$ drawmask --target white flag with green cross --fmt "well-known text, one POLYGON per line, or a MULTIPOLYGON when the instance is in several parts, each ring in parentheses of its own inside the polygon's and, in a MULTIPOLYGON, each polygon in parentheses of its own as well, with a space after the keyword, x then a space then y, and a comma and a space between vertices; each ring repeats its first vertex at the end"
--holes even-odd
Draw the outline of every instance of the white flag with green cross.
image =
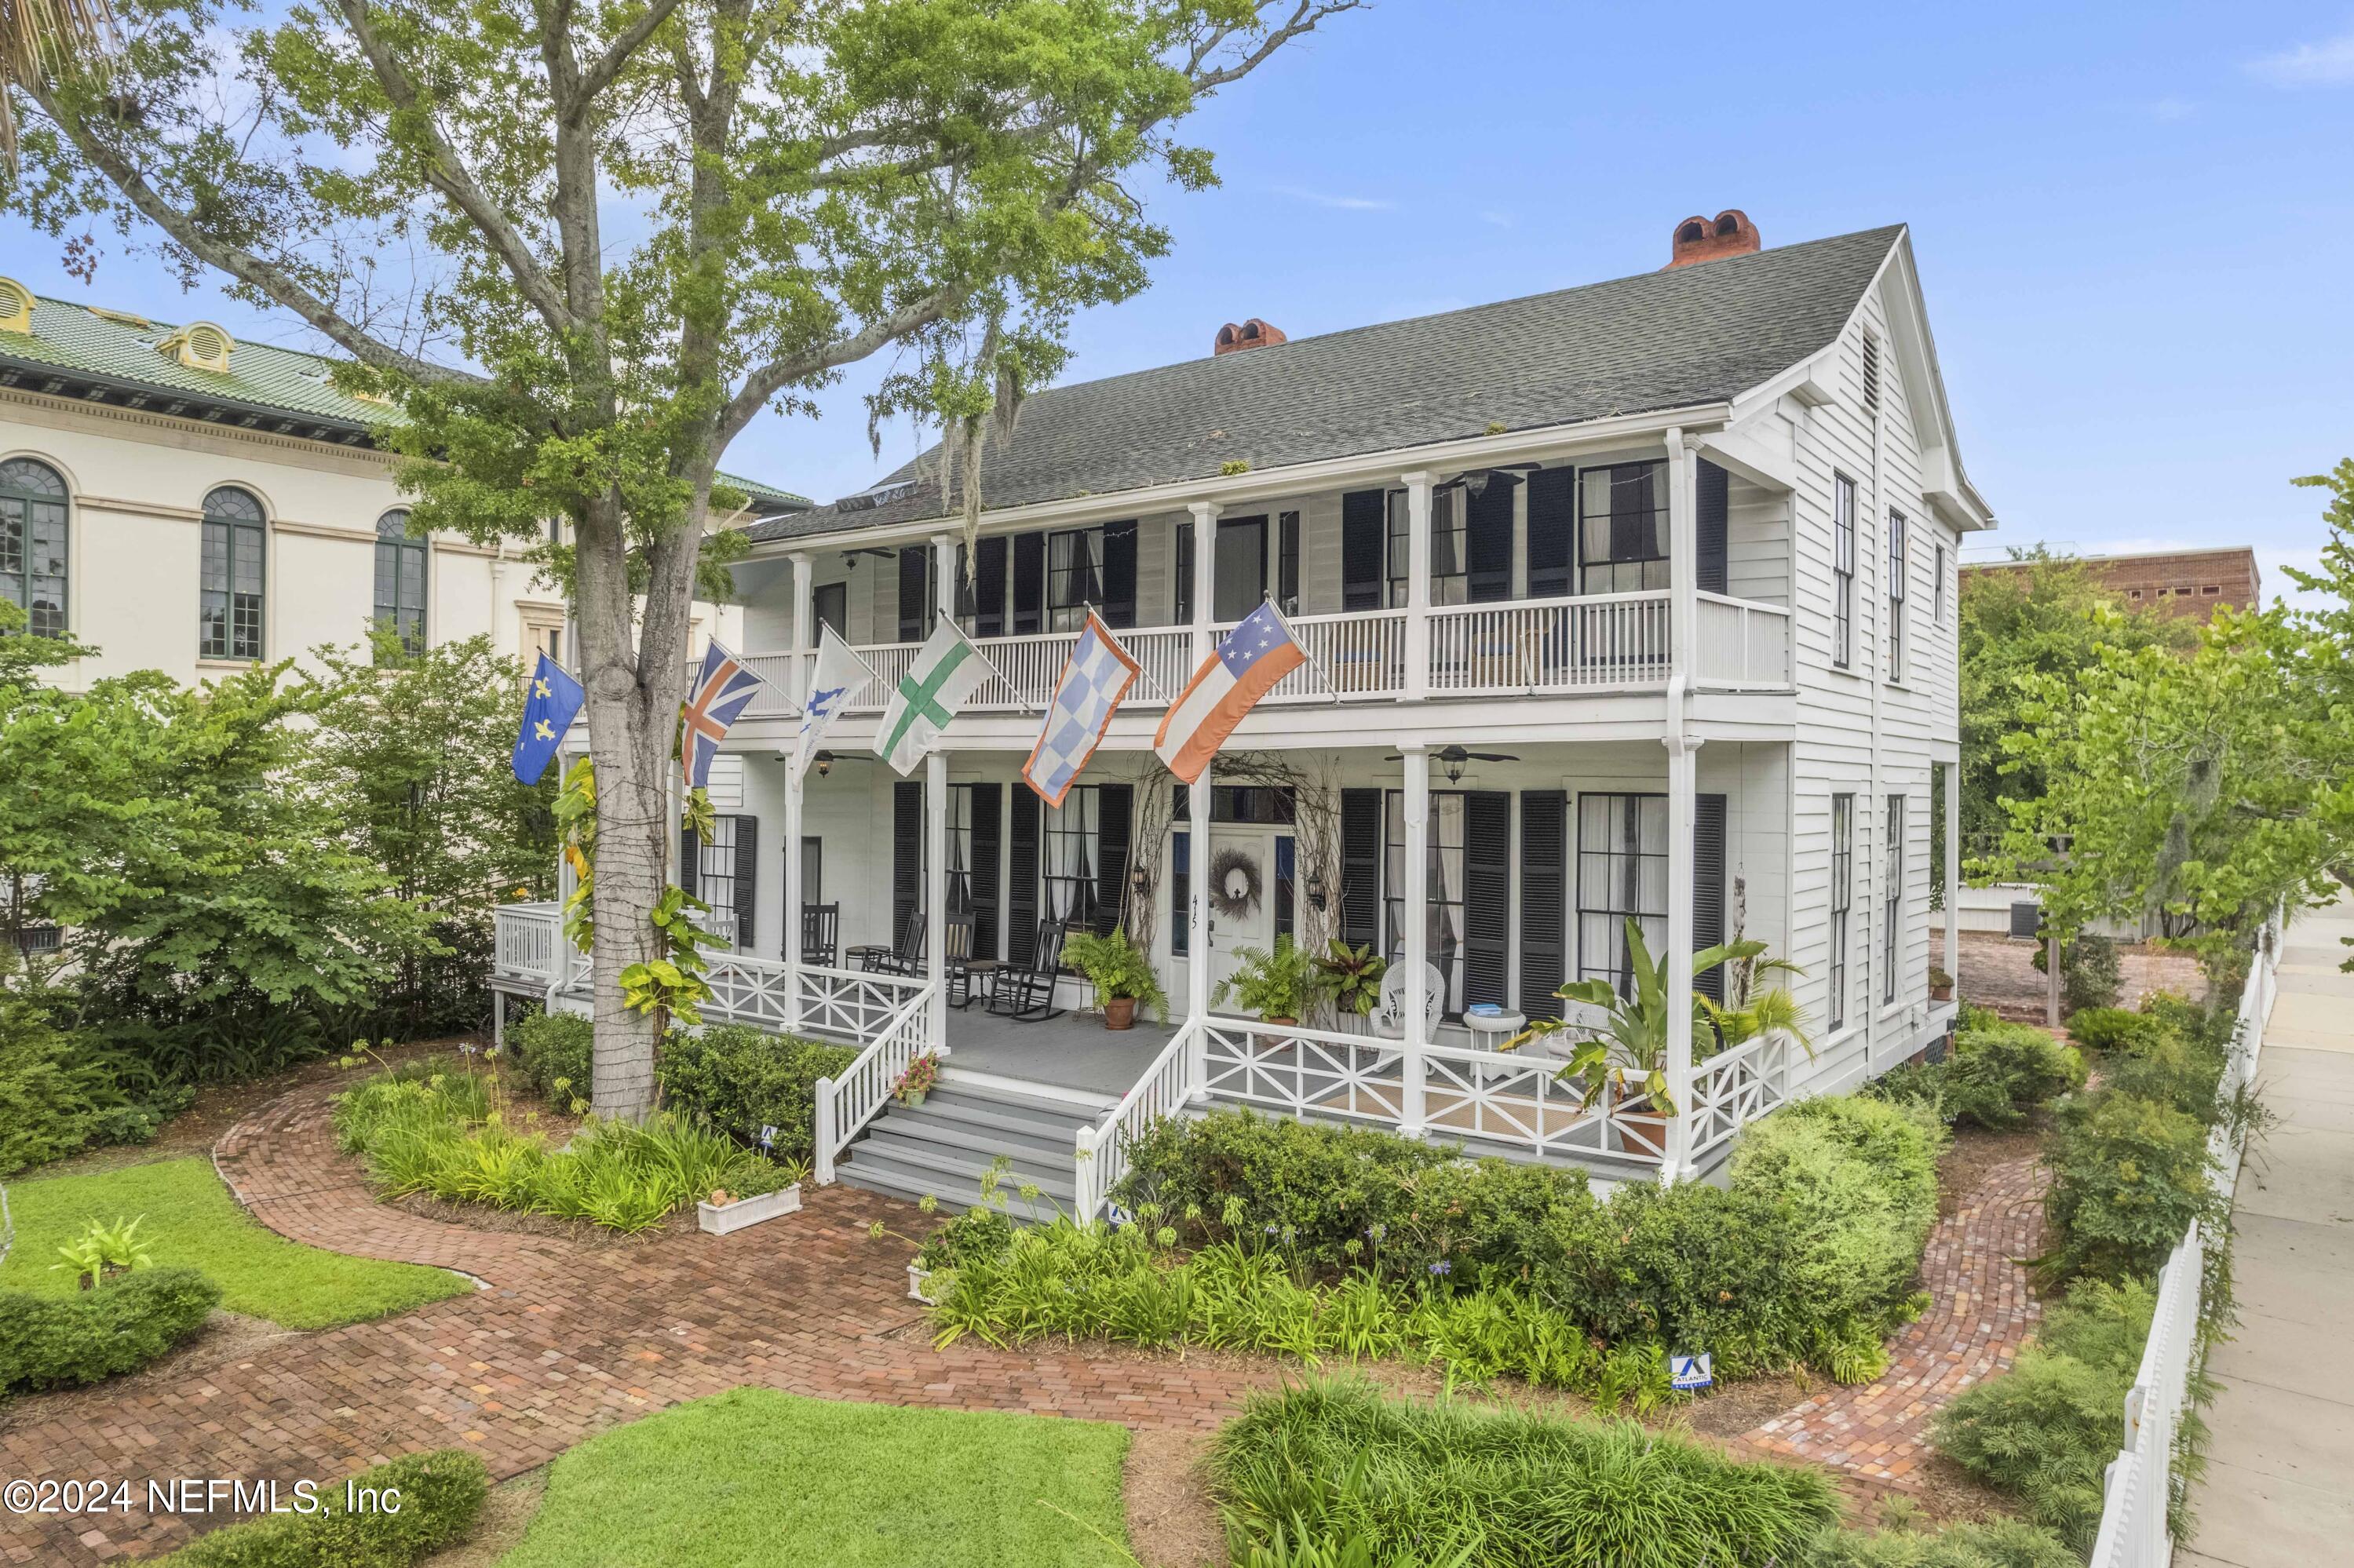
POLYGON ((875 743, 875 750, 904 776, 911 773, 936 745, 938 736, 995 669, 951 620, 944 618, 914 658, 908 672, 896 682, 875 743))

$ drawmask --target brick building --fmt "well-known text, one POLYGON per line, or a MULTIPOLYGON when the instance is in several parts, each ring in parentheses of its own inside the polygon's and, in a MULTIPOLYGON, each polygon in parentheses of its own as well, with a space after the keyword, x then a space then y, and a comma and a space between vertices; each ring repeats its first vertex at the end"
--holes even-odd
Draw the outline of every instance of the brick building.
MULTIPOLYGON (((2082 557, 2096 582, 2125 609, 2146 609, 2208 621, 2219 605, 2244 610, 2260 603, 2260 573, 2253 550, 2243 546, 2198 550, 2151 552, 2082 557)), ((1965 575, 2027 570, 2028 563, 1991 562, 1966 564, 1965 575)))

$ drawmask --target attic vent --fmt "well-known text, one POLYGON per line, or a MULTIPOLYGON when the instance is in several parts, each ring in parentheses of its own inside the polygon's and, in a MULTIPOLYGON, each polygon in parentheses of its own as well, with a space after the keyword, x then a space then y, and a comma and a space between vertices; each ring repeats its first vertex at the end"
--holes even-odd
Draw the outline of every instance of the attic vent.
POLYGON ((1861 361, 1862 400, 1866 408, 1878 409, 1881 405, 1881 347, 1877 334, 1867 330, 1862 336, 1861 361))
POLYGON ((0 330, 28 334, 32 333, 31 310, 33 296, 28 289, 10 279, 0 278, 0 330))
POLYGON ((157 346, 158 350, 186 366, 219 373, 228 373, 234 341, 225 330, 212 323, 199 322, 185 326, 164 339, 157 346))
POLYGON ((91 315, 99 319, 143 330, 151 329, 154 324, 148 319, 133 313, 95 305, 85 307, 91 315))

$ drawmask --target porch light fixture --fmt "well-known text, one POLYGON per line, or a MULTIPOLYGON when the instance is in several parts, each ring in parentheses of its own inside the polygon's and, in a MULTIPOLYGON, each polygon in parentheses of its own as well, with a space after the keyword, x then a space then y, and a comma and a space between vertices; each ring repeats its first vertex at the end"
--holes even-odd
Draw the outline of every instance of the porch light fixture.
POLYGON ((1308 900, 1312 908, 1320 913, 1326 908, 1326 889, 1320 873, 1312 870, 1308 876, 1305 890, 1308 900))
POLYGON ((834 755, 829 750, 822 749, 817 752, 812 759, 816 772, 822 778, 828 776, 835 760, 834 755))
POLYGON ((1142 863, 1139 862, 1131 866, 1129 879, 1131 889, 1140 896, 1149 894, 1151 886, 1150 874, 1142 863))

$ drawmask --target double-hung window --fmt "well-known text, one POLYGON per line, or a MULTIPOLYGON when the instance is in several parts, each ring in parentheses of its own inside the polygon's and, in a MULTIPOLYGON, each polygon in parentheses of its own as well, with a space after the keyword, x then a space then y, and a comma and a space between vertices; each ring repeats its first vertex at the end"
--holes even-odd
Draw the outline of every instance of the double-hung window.
POLYGON ((223 486, 207 494, 203 505, 200 569, 200 658, 252 661, 264 656, 266 522, 260 503, 246 490, 223 486))
POLYGON ((398 636, 401 655, 414 657, 424 650, 426 638, 425 599, 428 577, 429 544, 425 540, 409 536, 409 513, 404 509, 387 513, 377 522, 375 560, 374 614, 376 628, 398 636))
MULTIPOLYGON (((1430 495, 1429 602, 1434 605, 1462 604, 1468 600, 1463 515, 1458 490, 1434 488, 1430 495)), ((1388 493, 1386 566, 1390 608, 1400 609, 1409 604, 1411 558, 1410 495, 1401 489, 1388 493)))
POLYGON ((1906 517, 1900 512, 1891 510, 1888 520, 1887 649, 1887 680, 1900 683, 1905 678, 1908 558, 1906 517))
POLYGON ((1066 922, 1071 930, 1092 930, 1096 925, 1099 895, 1098 868, 1100 851, 1098 790, 1090 785, 1071 788, 1061 807, 1043 806, 1042 834, 1042 877, 1045 917, 1066 922))
MULTIPOLYGON (((1466 926, 1465 795, 1458 791, 1433 791, 1430 796, 1426 842, 1426 956, 1443 976, 1443 1014, 1458 1017, 1464 1005, 1466 926)), ((1403 790, 1386 792, 1384 873, 1385 952, 1394 955, 1404 952, 1406 840, 1403 790)))
POLYGON ((1845 1025, 1850 994, 1849 966, 1853 885, 1854 795, 1841 792, 1831 797, 1831 837, 1829 979, 1829 1027, 1834 1033, 1845 1025))
POLYGON ((1833 545, 1833 618, 1832 664, 1840 669, 1850 668, 1853 662, 1856 551, 1856 488, 1854 481, 1842 474, 1834 476, 1833 545))
POLYGON ((47 465, 21 457, 0 463, 0 599, 27 612, 26 630, 37 636, 63 636, 68 629, 68 490, 61 476, 47 465))
POLYGON ((695 879, 691 891, 707 904, 722 921, 731 921, 737 906, 737 816, 725 814, 713 817, 709 835, 696 837, 695 879))
POLYGON ((1885 866, 1882 956, 1883 1004, 1892 1004, 1897 1000, 1899 962, 1902 950, 1901 926, 1903 906, 1905 796, 1893 793, 1887 797, 1883 858, 1885 866))
POLYGON ((1662 460, 1582 470, 1579 473, 1579 592, 1588 595, 1666 589, 1670 585, 1667 464, 1662 460))
POLYGON ((1669 895, 1669 800, 1663 794, 1581 793, 1578 799, 1577 933, 1578 978, 1607 980, 1621 996, 1632 996, 1636 980, 1625 929, 1632 917, 1655 960, 1665 961, 1669 895))
POLYGON ((1048 536, 1047 629, 1051 631, 1075 630, 1084 626, 1088 605, 1101 606, 1104 598, 1103 577, 1104 529, 1096 527, 1055 532, 1048 536))

